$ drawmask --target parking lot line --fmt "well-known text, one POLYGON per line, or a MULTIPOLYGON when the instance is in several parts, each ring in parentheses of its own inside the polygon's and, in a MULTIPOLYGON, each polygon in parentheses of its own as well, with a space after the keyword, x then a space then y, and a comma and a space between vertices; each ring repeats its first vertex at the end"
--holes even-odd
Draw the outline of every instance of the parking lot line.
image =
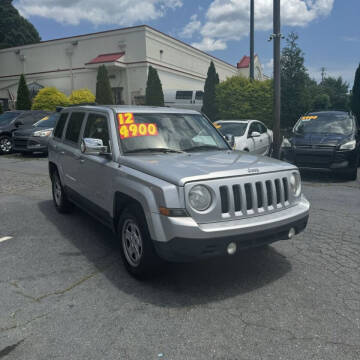
POLYGON ((6 237, 1 237, 0 240, 0 242, 3 242, 9 240, 13 238, 12 236, 4 236, 6 237))

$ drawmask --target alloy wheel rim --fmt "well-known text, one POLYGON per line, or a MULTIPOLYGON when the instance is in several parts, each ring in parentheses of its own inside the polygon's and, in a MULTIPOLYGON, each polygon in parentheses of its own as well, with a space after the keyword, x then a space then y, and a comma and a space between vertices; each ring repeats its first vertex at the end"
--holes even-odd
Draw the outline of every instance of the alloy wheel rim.
POLYGON ((0 147, 1 151, 6 153, 11 151, 12 145, 11 141, 7 138, 4 138, 0 140, 0 147))
POLYGON ((54 190, 54 195, 56 203, 59 206, 61 202, 61 197, 62 191, 60 182, 57 176, 56 176, 53 184, 54 190))
POLYGON ((139 228, 135 221, 131 219, 127 219, 124 223, 122 230, 122 243, 124 252, 126 259, 131 266, 136 267, 138 266, 140 262, 143 255, 143 243, 141 233, 139 228))

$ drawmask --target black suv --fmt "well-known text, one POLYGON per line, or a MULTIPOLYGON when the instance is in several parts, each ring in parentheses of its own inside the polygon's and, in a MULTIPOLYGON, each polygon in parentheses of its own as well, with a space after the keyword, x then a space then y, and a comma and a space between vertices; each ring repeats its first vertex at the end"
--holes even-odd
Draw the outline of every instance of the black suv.
POLYGON ((356 180, 360 153, 360 131, 356 121, 351 115, 345 112, 335 111, 328 111, 324 112, 314 112, 300 118, 294 127, 291 136, 287 139, 285 138, 282 144, 282 157, 283 159, 296 165, 300 168, 306 168, 320 170, 325 170, 340 174, 350 180, 356 180))
POLYGON ((13 149, 12 134, 17 129, 31 128, 34 123, 35 123, 50 113, 45 111, 40 110, 30 111, 23 111, 17 110, 15 111, 9 111, 4 113, 0 115, 0 154, 6 154, 11 153, 13 149))
POLYGON ((29 128, 17 130, 13 132, 13 150, 20 153, 25 154, 25 153, 30 154, 35 152, 48 153, 48 142, 51 135, 58 119, 60 116, 60 112, 56 112, 45 117, 34 124, 29 128))

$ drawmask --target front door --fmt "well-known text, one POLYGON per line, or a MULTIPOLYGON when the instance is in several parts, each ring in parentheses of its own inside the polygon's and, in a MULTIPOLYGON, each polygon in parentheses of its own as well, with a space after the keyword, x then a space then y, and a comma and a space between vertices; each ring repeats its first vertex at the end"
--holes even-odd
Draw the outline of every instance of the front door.
POLYGON ((109 120, 107 115, 103 113, 93 113, 89 113, 83 133, 82 138, 92 138, 102 140, 104 146, 107 146, 108 154, 100 155, 91 155, 82 153, 80 157, 78 176, 79 181, 83 184, 83 195, 89 202, 85 205, 91 209, 101 220, 108 220, 112 211, 113 200, 112 185, 112 180, 113 172, 117 170, 117 165, 113 160, 111 154, 111 144, 109 129, 109 120))

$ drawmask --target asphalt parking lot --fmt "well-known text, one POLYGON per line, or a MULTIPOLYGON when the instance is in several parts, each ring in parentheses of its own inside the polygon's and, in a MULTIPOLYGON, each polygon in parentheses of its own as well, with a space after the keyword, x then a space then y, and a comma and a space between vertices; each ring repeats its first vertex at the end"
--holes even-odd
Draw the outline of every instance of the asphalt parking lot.
POLYGON ((33 360, 52 359, 196 360, 333 359, 360 359, 360 182, 343 182, 326 175, 304 174, 304 191, 313 206, 307 231, 293 240, 277 243, 265 249, 243 252, 235 257, 213 260, 200 263, 169 265, 163 275, 149 282, 138 282, 127 274, 120 260, 116 241, 108 230, 81 211, 66 216, 56 213, 52 203, 46 158, 11 156, 0 156, 0 358, 33 360))

